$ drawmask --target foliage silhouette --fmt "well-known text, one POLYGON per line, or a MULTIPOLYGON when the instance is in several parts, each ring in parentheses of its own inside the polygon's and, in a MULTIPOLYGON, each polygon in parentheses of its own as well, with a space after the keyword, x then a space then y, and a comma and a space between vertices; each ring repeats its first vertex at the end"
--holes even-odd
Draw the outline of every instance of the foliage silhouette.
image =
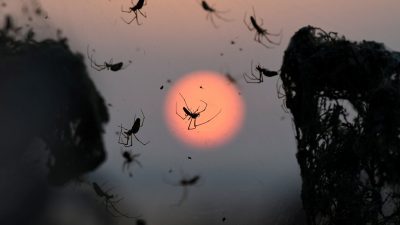
POLYGON ((109 118, 108 112, 103 100, 87 73, 82 54, 73 54, 67 44, 66 39, 56 40, 47 39, 40 41, 34 40, 34 33, 31 29, 22 40, 14 36, 12 18, 7 16, 7 24, 0 32, 0 53, 1 57, 0 68, 0 116, 2 123, 2 127, 0 131, 0 146, 3 150, 2 155, 7 156, 22 154, 30 143, 37 139, 41 140, 49 151, 48 168, 48 178, 51 183, 59 185, 84 173, 96 169, 105 159, 105 152, 102 139, 103 125, 109 118))
POLYGON ((383 44, 371 41, 351 42, 333 32, 328 33, 319 28, 308 26, 302 28, 293 36, 285 53, 280 76, 286 96, 284 103, 293 115, 298 151, 296 156, 301 169, 303 206, 306 212, 308 224, 312 225, 379 224, 400 224, 400 138, 400 53, 387 50, 383 44))

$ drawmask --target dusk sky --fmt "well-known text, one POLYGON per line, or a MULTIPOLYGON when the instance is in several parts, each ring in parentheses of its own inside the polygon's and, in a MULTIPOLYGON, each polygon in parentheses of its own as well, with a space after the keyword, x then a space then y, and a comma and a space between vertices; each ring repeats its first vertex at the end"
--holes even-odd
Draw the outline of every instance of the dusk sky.
MULTIPOLYGON (((284 222, 284 215, 290 210, 300 210, 301 177, 296 158, 296 144, 290 115, 282 110, 282 99, 278 99, 276 87, 279 77, 267 78, 261 84, 247 84, 241 74, 250 73, 251 61, 272 70, 279 70, 284 52, 292 35, 300 28, 307 25, 317 26, 327 31, 333 31, 353 41, 372 40, 383 42, 389 49, 400 51, 399 12, 400 4, 398 0, 377 1, 373 0, 335 1, 309 0, 212 0, 206 1, 218 10, 226 11, 222 16, 233 21, 227 22, 214 17, 217 28, 208 19, 198 0, 165 1, 161 0, 148 0, 142 11, 148 18, 139 15, 140 26, 134 22, 128 25, 120 17, 130 20, 133 15, 121 12, 121 5, 126 9, 132 5, 130 0, 43 0, 39 2, 49 19, 33 20, 39 37, 54 37, 56 29, 61 29, 74 52, 81 52, 86 59, 88 72, 108 104, 111 118, 106 127, 104 137, 107 153, 106 163, 86 178, 101 183, 106 182, 108 187, 114 187, 113 191, 124 198, 121 204, 136 214, 140 214, 150 224, 203 224, 207 221, 219 221, 223 216, 237 224, 278 224, 284 222), (243 121, 236 135, 224 144, 206 149, 191 146, 176 138, 168 127, 164 107, 167 95, 174 85, 185 75, 200 70, 212 71, 223 74, 230 73, 237 81, 236 87, 244 104, 243 121), (132 126, 135 114, 140 117, 142 109, 147 119, 137 135, 142 141, 151 141, 146 147, 134 140, 132 151, 141 154, 138 159, 144 167, 131 164, 132 177, 122 170, 123 161, 117 132, 121 123, 127 127, 132 126), (247 12, 247 19, 253 14, 252 7, 254 7, 257 19, 263 19, 263 25, 269 32, 276 33, 282 30, 282 44, 269 49, 254 41, 254 33, 246 28, 242 20, 247 12), (114 62, 133 60, 126 69, 116 72, 105 70, 99 72, 91 68, 86 53, 88 44, 98 64, 113 58, 114 62), (173 205, 180 200, 183 188, 170 185, 182 179, 181 171, 188 176, 201 175, 200 184, 190 188, 187 199, 178 207, 173 205), (174 172, 168 173, 171 168, 174 172)), ((9 7, 0 12, 15 11, 11 2, 9 7)), ((22 16, 15 22, 25 23, 26 18, 22 16)), ((223 111, 215 120, 227 113, 223 111)), ((129 224, 128 220, 122 220, 123 224, 129 224)))

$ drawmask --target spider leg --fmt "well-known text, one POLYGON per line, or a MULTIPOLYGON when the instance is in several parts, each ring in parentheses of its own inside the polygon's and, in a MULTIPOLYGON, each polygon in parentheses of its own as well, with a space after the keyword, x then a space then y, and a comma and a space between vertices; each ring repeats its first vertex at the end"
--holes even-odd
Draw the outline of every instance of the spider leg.
MULTIPOLYGON (((138 141, 143 145, 147 145, 147 144, 151 142, 149 141, 148 141, 145 143, 144 143, 138 139, 136 135, 134 133, 133 135, 137 141, 138 141)), ((132 145, 131 144, 131 146, 132 146, 132 145)))
POLYGON ((201 100, 199 100, 205 104, 205 105, 204 109, 198 112, 196 110, 196 113, 200 113, 199 114, 205 111, 207 107, 207 103, 205 101, 201 100))
POLYGON ((141 108, 142 117, 143 116, 141 125, 139 126, 142 127, 143 127, 144 122, 145 118, 145 116, 141 108))
POLYGON ((99 65, 95 62, 93 58, 93 54, 89 55, 91 56, 88 55, 88 57, 91 63, 90 66, 94 69, 98 71, 101 71, 105 69, 106 67, 103 65, 99 65))
POLYGON ((220 114, 222 110, 219 111, 219 112, 212 117, 206 121, 199 124, 196 123, 196 119, 194 122, 195 127, 205 124, 209 122, 219 115, 220 114))
POLYGON ((184 101, 186 107, 190 112, 190 108, 189 108, 187 103, 185 99, 181 93, 179 93, 181 97, 184 101))
POLYGON ((224 13, 229 11, 215 11, 214 14, 216 17, 226 22, 231 22, 234 20, 226 18, 221 16, 221 15, 219 14, 224 13))
POLYGON ((188 195, 188 188, 187 186, 183 186, 183 190, 182 195, 179 201, 175 204, 173 205, 177 206, 180 206, 186 199, 188 195))
POLYGON ((108 200, 105 200, 105 207, 107 212, 113 217, 119 217, 110 211, 112 210, 109 209, 109 204, 110 204, 108 200))
POLYGON ((129 8, 128 10, 124 10, 123 7, 123 5, 121 5, 121 12, 130 13, 133 11, 129 8))
POLYGON ((121 19, 127 24, 131 24, 136 18, 137 20, 137 16, 133 17, 130 21, 126 21, 122 16, 121 19))
POLYGON ((247 83, 261 83, 260 78, 255 75, 253 69, 253 60, 251 60, 251 75, 249 75, 246 73, 243 74, 244 78, 247 83))
POLYGON ((125 147, 129 147, 133 146, 133 139, 131 138, 132 137, 127 135, 127 141, 125 147), (130 143, 128 145, 128 143, 130 139, 130 143))
POLYGON ((255 10, 253 5, 252 8, 254 18, 256 18, 256 15, 255 10))
POLYGON ((196 119, 194 119, 190 117, 189 116, 189 121, 188 130, 192 130, 197 128, 196 127, 195 123, 196 119))
POLYGON ((124 161, 122 165, 122 170, 124 173, 125 170, 126 165, 127 167, 127 161, 124 161))
POLYGON ((139 11, 140 14, 145 18, 147 18, 147 15, 143 13, 142 13, 140 9, 136 10, 139 11))
POLYGON ((254 40, 262 45, 267 48, 271 48, 271 47, 267 45, 263 42, 262 43, 262 39, 261 41, 262 34, 256 33, 255 36, 254 40))
MULTIPOLYGON (((143 24, 139 22, 139 18, 138 15, 136 11, 134 11, 135 16, 137 24, 137 25, 141 25, 143 24)), ((138 10, 137 10, 137 11, 141 12, 138 10)))
POLYGON ((210 19, 211 22, 214 27, 214 28, 218 28, 218 25, 215 23, 212 12, 207 12, 207 14, 206 19, 210 19))
POLYGON ((188 116, 186 113, 185 117, 183 117, 178 113, 177 108, 177 102, 176 105, 176 114, 183 120, 188 116))
POLYGON ((281 40, 278 42, 272 41, 269 37, 268 39, 268 35, 266 34, 262 36, 270 43, 276 45, 280 45, 281 41, 281 40))
POLYGON ((109 204, 111 207, 119 216, 127 218, 139 218, 137 217, 130 216, 126 214, 121 212, 114 204, 114 203, 120 202, 118 201, 123 200, 121 199, 116 202, 110 202, 110 204, 109 204))
POLYGON ((247 13, 245 13, 245 15, 243 19, 243 21, 245 25, 248 29, 249 31, 253 31, 255 29, 251 27, 246 21, 246 19, 247 13))
POLYGON ((277 95, 279 99, 286 97, 285 93, 283 92, 282 94, 282 84, 280 84, 280 80, 282 82, 280 77, 279 75, 276 83, 276 85, 277 95))
POLYGON ((128 135, 124 133, 122 134, 123 136, 126 140, 126 142, 122 142, 122 141, 118 143, 124 145, 126 147, 131 147, 133 145, 132 142, 132 138, 130 138, 130 135, 128 135), (130 144, 129 142, 130 140, 130 144))
POLYGON ((140 165, 138 166, 142 168, 143 166, 139 160, 135 159, 134 162, 135 160, 136 164, 140 165))
POLYGON ((263 82, 263 76, 262 72, 259 72, 259 77, 260 83, 263 82))
POLYGON ((249 83, 261 83, 260 79, 259 79, 255 77, 253 77, 254 75, 251 76, 246 73, 243 73, 243 76, 246 82, 249 83))
MULTIPOLYGON (((99 71, 103 70, 107 68, 106 63, 105 61, 105 63, 100 65, 101 64, 97 64, 95 60, 93 60, 93 53, 91 56, 92 62, 92 66, 94 63, 94 66, 100 69, 101 70, 97 70, 99 71)), ((93 66, 91 67, 94 68, 93 66)))
POLYGON ((274 33, 266 32, 266 34, 270 36, 274 36, 279 37, 277 36, 282 36, 282 28, 279 33, 274 33))
POLYGON ((129 129, 124 128, 122 125, 122 123, 119 127, 121 128, 119 133, 119 137, 118 142, 120 144, 126 145, 126 143, 122 141, 122 137, 127 139, 129 137, 125 134, 123 133, 129 129))

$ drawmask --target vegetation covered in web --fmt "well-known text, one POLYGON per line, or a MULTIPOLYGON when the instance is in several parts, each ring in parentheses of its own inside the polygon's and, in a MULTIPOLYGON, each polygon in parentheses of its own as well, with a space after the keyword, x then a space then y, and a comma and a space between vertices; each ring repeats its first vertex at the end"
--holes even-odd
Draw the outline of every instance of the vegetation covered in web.
POLYGON ((389 50, 382 44, 371 41, 353 42, 332 32, 326 32, 319 28, 308 26, 301 29, 293 36, 285 53, 280 75, 285 95, 284 103, 293 116, 298 149, 297 158, 301 169, 303 206, 307 214, 308 224, 400 224, 400 218, 400 75, 400 54, 389 50))

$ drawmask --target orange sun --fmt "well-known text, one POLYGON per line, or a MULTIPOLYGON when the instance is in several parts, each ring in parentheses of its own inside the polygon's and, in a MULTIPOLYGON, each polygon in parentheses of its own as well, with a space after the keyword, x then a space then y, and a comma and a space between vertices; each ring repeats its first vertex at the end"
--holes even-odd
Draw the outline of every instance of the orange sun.
POLYGON ((191 73, 185 76, 172 87, 167 96, 165 102, 165 115, 168 126, 172 132, 178 139, 191 146, 202 148, 208 148, 220 146, 228 141, 236 134, 242 123, 244 112, 243 102, 235 85, 222 75, 214 72, 206 71, 200 71, 191 73), (184 108, 189 110, 192 113, 199 113, 198 118, 189 120, 190 116, 185 113, 184 108))

